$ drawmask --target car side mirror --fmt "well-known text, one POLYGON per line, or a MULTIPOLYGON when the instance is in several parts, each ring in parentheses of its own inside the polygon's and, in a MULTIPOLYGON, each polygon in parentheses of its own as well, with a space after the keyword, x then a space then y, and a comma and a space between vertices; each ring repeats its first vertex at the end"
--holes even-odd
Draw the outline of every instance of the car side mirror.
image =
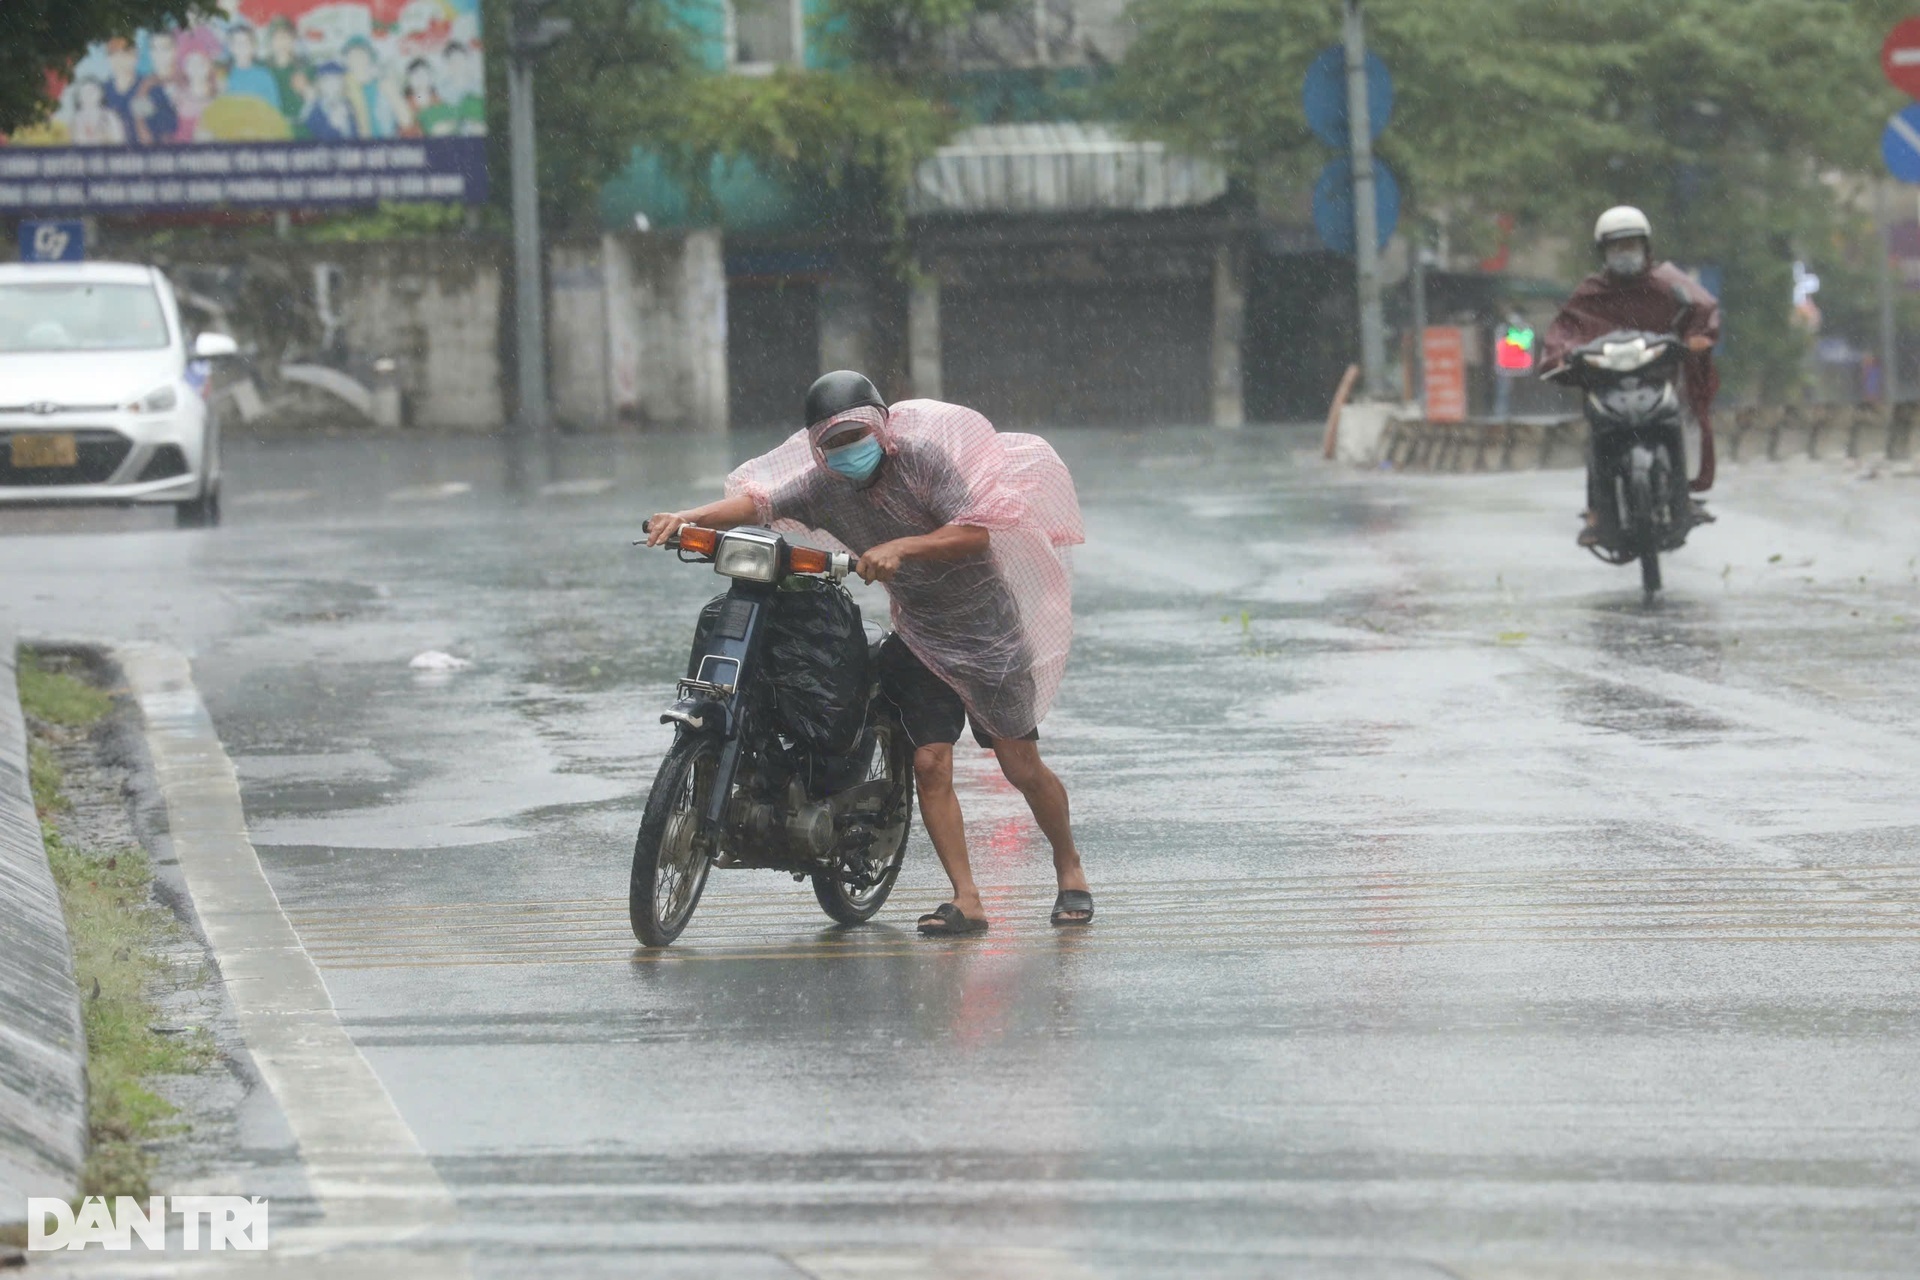
POLYGON ((214 332, 202 332, 195 339, 193 346, 193 354, 196 359, 214 359, 232 357, 239 354, 239 347, 234 338, 226 334, 214 332))

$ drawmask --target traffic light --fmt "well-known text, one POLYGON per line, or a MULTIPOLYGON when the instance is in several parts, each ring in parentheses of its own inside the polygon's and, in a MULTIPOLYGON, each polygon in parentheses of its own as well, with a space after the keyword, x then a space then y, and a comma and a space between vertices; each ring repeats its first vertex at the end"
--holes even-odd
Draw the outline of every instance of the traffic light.
POLYGON ((1534 361, 1535 331, 1520 320, 1510 320, 1499 327, 1496 345, 1496 368, 1504 374, 1525 374, 1532 372, 1534 361))

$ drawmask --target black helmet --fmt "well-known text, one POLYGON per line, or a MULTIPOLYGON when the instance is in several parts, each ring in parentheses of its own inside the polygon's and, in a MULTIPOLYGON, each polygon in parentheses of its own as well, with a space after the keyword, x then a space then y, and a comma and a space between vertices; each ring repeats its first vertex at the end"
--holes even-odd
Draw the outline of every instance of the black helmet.
POLYGON ((857 407, 868 406, 886 410, 886 403, 874 383, 863 374, 848 369, 823 374, 809 388, 805 401, 805 421, 803 425, 808 427, 857 407))

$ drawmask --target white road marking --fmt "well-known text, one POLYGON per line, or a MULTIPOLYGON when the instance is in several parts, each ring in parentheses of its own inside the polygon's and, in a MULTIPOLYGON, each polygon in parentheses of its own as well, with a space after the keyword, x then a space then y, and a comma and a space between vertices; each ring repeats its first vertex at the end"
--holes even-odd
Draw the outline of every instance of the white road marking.
POLYGON ((472 491, 472 485, 465 482, 447 482, 443 483, 404 487, 387 493, 389 501, 430 501, 441 500, 466 494, 472 491))
MULTIPOLYGON (((322 1214, 322 1227, 274 1232, 276 1255, 340 1246, 378 1246, 400 1242, 455 1217, 455 1202, 387 1092, 343 1027, 324 982, 268 883, 247 832, 235 771, 194 686, 185 656, 166 646, 137 643, 113 652, 145 716, 147 744, 165 801, 173 850, 238 1017, 240 1033, 286 1117, 322 1214)), ((464 1274, 464 1258, 410 1252, 386 1269, 366 1254, 345 1269, 356 1274, 464 1274)))
POLYGON ((1078 1261, 1066 1250, 1039 1248, 965 1248, 961 1249, 812 1252, 786 1254, 786 1260, 814 1280, 1091 1280, 1101 1274, 1078 1261))

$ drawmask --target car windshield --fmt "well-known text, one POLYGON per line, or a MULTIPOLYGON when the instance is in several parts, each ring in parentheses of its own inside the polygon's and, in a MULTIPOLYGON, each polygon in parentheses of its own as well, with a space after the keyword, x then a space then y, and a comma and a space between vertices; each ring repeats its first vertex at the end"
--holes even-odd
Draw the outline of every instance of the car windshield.
POLYGON ((168 344, 169 336, 160 300, 150 284, 67 282, 0 284, 0 353, 130 350, 163 348, 168 344))

